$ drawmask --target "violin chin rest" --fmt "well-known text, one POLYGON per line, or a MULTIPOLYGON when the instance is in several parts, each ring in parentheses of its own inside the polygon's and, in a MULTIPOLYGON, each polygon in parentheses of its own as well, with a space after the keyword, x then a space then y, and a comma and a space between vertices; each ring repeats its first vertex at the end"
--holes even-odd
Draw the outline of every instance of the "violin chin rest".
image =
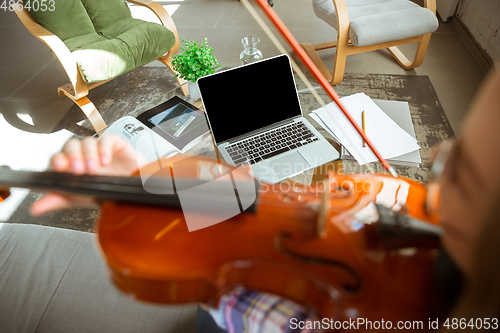
POLYGON ((368 240, 368 246, 374 248, 395 249, 415 247, 420 248, 440 248, 440 240, 443 230, 440 226, 416 219, 403 213, 394 211, 376 203, 376 206, 379 217, 378 221, 374 224, 375 228, 367 228, 368 240))

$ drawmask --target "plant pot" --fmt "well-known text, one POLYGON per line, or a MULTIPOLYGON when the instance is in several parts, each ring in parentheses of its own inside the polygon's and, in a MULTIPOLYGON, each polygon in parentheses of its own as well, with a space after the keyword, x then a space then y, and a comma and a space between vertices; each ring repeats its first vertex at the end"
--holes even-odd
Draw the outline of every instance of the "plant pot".
POLYGON ((194 99, 198 99, 201 98, 201 95, 197 85, 195 82, 188 81, 187 83, 190 97, 194 99))

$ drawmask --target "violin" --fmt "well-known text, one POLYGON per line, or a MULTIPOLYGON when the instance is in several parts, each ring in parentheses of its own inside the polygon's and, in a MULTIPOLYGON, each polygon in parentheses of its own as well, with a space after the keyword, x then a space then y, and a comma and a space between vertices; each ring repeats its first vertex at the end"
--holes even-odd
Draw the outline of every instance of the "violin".
MULTIPOLYGON (((80 176, 56 173, 27 173, 0 169, 0 187, 27 187, 93 195, 101 200, 101 210, 96 227, 97 238, 114 284, 125 293, 144 301, 166 304, 200 302, 216 306, 221 296, 237 288, 272 293, 299 303, 315 311, 320 317, 338 320, 362 318, 373 321, 427 321, 442 315, 434 275, 434 263, 439 245, 439 217, 425 211, 427 188, 414 180, 383 175, 330 173, 323 182, 309 186, 286 183, 259 185, 255 201, 239 214, 205 228, 190 232, 181 198, 185 189, 195 189, 193 200, 205 200, 214 208, 226 201, 225 194, 204 190, 205 185, 216 180, 254 182, 249 168, 235 168, 206 157, 184 155, 174 160, 166 160, 163 168, 150 165, 132 177, 80 176), (145 190, 144 175, 149 173, 149 183, 168 184, 161 179, 172 179, 174 185, 172 194, 152 194, 145 190)), ((195 209, 193 214, 203 214, 195 209)))
POLYGON ((426 324, 430 319, 444 316, 446 309, 439 298, 434 273, 434 267, 441 230, 438 216, 426 209, 427 188, 423 184, 399 177, 340 103, 338 96, 283 23, 263 0, 256 0, 315 78, 341 110, 381 163, 393 175, 343 174, 330 173, 324 181, 312 186, 299 186, 291 183, 267 184, 255 187, 258 193, 250 204, 248 194, 237 184, 254 182, 251 173, 201 156, 172 160, 148 166, 133 177, 78 176, 44 173, 19 173, 0 169, 0 186, 17 186, 70 192, 96 196, 101 202, 101 212, 96 227, 98 241, 114 284, 124 292, 140 300, 165 304, 200 302, 216 306, 221 296, 238 288, 272 293, 299 303, 315 311, 319 317, 344 322, 349 320, 422 322, 420 329, 431 329, 426 324), (223 219, 217 215, 223 206, 223 213, 233 210, 240 212, 223 219), (192 219, 213 225, 200 228, 188 223, 192 219), (211 173, 201 172, 202 167, 210 164, 211 173), (234 189, 234 193, 216 190, 220 187, 234 189), (215 189, 205 186, 220 179, 215 189))

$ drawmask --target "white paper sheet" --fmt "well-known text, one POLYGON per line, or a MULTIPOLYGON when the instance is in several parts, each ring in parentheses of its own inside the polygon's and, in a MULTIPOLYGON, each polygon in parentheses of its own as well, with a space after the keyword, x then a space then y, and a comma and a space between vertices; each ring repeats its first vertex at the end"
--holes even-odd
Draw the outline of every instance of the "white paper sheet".
MULTIPOLYGON (((358 125, 362 127, 362 112, 365 111, 365 121, 366 135, 380 153, 384 159, 388 159, 414 151, 420 148, 415 139, 400 127, 377 106, 364 92, 341 98, 342 103, 358 125)), ((358 162, 361 165, 372 162, 377 161, 376 157, 368 146, 363 147, 363 142, 361 137, 342 112, 334 102, 314 111, 310 116, 314 119, 333 135, 338 138, 340 142, 358 162), (317 120, 315 116, 319 117, 320 121, 317 120)))

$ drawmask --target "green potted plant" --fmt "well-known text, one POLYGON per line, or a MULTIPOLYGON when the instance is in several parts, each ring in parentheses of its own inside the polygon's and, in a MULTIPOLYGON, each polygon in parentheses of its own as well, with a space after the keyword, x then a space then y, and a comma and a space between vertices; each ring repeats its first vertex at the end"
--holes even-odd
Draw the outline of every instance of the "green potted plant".
POLYGON ((215 70, 221 66, 217 61, 213 53, 213 49, 207 45, 207 40, 205 37, 205 41, 201 43, 190 41, 184 39, 181 41, 185 43, 186 47, 181 46, 182 53, 174 55, 172 58, 172 64, 174 69, 178 74, 175 75, 188 81, 188 85, 191 98, 198 98, 200 97, 196 84, 197 79, 206 75, 215 73, 215 70))

